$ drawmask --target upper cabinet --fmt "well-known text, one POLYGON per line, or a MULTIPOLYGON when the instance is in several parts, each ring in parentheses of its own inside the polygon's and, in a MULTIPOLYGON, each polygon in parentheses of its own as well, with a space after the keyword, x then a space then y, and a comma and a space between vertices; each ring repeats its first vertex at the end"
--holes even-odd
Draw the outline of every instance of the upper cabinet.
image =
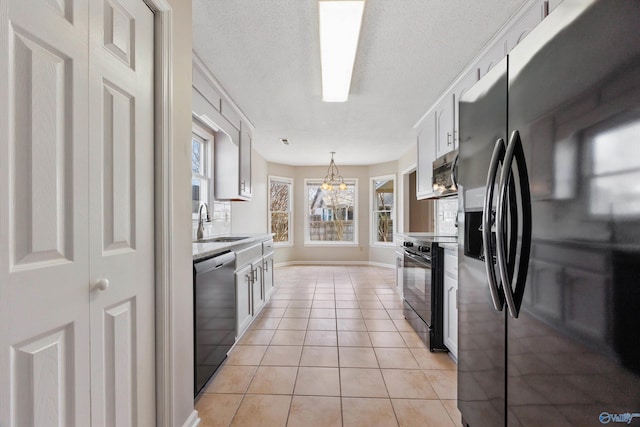
POLYGON ((434 105, 417 125, 418 135, 417 141, 418 147, 416 195, 418 199, 437 197, 432 188, 433 161, 451 151, 458 148, 459 140, 459 108, 458 103, 462 96, 481 78, 499 62, 537 26, 562 0, 528 0, 512 19, 495 37, 467 69, 447 90, 438 103, 434 105))
POLYGON ((252 139, 251 130, 248 125, 243 122, 241 123, 240 136, 239 183, 239 192, 240 196, 250 199, 252 196, 251 171, 251 161, 252 139))
POLYGON ((459 101, 462 97, 478 80, 477 71, 472 70, 467 72, 454 86, 452 90, 454 97, 454 128, 453 132, 454 138, 454 146, 456 150, 459 145, 459 101))
POLYGON ((437 158, 451 151, 455 148, 454 127, 455 121, 454 119, 455 109, 454 105, 455 95, 451 93, 446 95, 436 107, 434 110, 436 121, 436 150, 435 157, 437 158))
POLYGON ((546 11, 548 10, 548 2, 535 2, 515 24, 506 35, 505 39, 506 53, 508 53, 518 44, 544 19, 546 11))
POLYGON ((418 132, 417 143, 417 154, 416 199, 422 199, 434 197, 432 182, 432 164, 435 159, 436 147, 436 134, 437 130, 435 113, 431 112, 424 120, 418 132))
POLYGON ((193 64, 193 93, 192 110, 194 118, 213 132, 214 136, 214 199, 221 200, 246 201, 251 200, 252 194, 251 173, 252 137, 253 127, 248 120, 225 91, 196 55, 193 64))

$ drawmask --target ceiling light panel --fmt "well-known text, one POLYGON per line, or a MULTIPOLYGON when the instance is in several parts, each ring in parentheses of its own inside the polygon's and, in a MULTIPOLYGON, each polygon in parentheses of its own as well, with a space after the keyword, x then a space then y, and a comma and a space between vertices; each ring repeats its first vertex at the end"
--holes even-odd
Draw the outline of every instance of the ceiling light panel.
POLYGON ((330 1, 319 1, 319 21, 322 74, 323 102, 347 102, 358 42, 365 1, 364 0, 354 1, 332 0, 330 1))

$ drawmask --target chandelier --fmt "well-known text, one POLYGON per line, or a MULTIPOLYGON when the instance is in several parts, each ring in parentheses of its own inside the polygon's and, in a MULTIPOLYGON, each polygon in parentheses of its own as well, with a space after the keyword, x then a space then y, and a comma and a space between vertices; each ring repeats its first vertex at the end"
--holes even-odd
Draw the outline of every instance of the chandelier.
POLYGON ((346 190, 347 186, 344 182, 344 178, 340 175, 337 167, 334 161, 333 157, 336 152, 331 152, 331 160, 322 184, 321 189, 331 191, 337 188, 341 190, 346 190))

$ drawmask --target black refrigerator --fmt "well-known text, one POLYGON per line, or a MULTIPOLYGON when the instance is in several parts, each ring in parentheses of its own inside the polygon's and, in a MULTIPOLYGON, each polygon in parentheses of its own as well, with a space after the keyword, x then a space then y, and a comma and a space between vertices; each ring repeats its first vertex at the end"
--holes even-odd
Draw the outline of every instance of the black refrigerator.
POLYGON ((460 100, 459 195, 459 334, 458 405, 466 426, 596 426, 621 423, 640 426, 640 0, 564 1, 460 100))

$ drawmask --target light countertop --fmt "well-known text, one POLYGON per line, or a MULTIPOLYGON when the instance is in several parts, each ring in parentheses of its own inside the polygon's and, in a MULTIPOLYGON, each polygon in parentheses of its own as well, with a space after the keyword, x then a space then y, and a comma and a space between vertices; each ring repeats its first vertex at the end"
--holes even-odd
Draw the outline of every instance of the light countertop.
POLYGON ((216 236, 211 238, 222 237, 230 237, 245 236, 248 238, 230 242, 193 242, 192 247, 193 260, 195 261, 204 258, 209 257, 218 253, 230 250, 234 251, 246 248, 252 245, 266 241, 272 238, 274 234, 268 233, 262 234, 235 234, 220 236, 216 236))

